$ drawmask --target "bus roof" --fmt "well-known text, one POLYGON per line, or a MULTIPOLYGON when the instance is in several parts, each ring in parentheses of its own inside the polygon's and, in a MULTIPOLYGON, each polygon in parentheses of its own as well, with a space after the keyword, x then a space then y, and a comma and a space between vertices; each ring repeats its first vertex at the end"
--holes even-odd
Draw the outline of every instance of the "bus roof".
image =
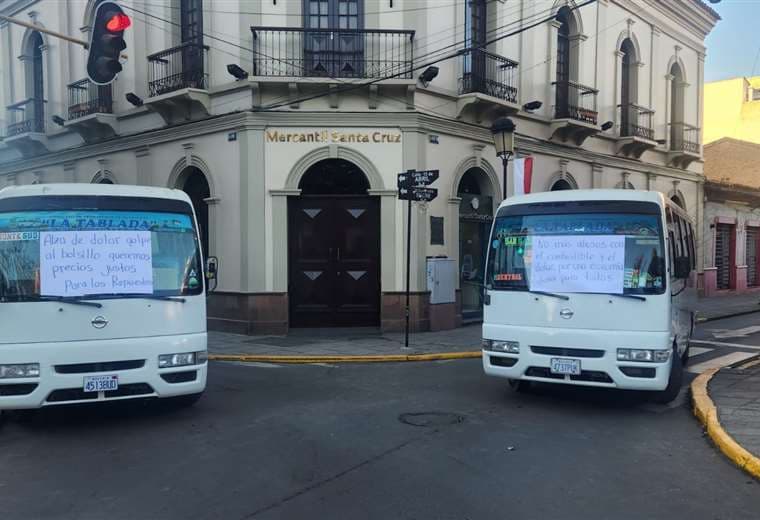
POLYGON ((147 186, 77 183, 61 184, 36 184, 17 186, 10 186, 0 189, 0 199, 22 197, 59 196, 63 195, 135 197, 159 198, 180 200, 190 202, 189 196, 182 190, 147 186))
POLYGON ((503 201, 499 207, 521 204, 551 202, 592 201, 632 201, 653 202, 661 205, 665 205, 665 198, 660 192, 652 191, 615 189, 588 189, 584 190, 565 190, 541 192, 525 195, 512 196, 503 201))

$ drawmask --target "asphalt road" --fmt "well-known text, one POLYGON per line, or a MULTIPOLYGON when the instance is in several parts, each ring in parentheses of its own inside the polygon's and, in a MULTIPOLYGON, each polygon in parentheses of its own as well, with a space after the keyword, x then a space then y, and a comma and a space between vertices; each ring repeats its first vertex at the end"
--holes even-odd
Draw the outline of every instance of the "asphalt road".
MULTIPOLYGON (((326 518, 369 519, 626 519, 757 519, 760 508, 760 484, 733 466, 707 441, 683 398, 671 407, 645 403, 638 394, 544 386, 527 395, 513 394, 502 381, 484 377, 478 360, 448 362, 325 366, 291 366, 212 364, 208 392, 193 409, 177 409, 156 404, 57 409, 26 419, 11 417, 0 428, 0 519, 74 518, 79 519, 321 519, 326 518)), ((739 329, 760 320, 750 316, 736 322, 711 322, 702 326, 703 341, 711 341, 709 329, 739 329)), ((714 359, 733 347, 717 347, 700 355, 714 359)))

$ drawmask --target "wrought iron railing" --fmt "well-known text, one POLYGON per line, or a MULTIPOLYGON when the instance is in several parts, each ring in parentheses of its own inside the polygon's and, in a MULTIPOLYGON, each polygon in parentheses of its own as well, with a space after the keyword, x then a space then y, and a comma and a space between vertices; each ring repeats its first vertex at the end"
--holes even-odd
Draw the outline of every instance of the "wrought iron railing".
POLYGON ((700 129, 695 126, 680 122, 670 124, 671 137, 670 148, 672 151, 685 152, 699 154, 700 150, 699 135, 700 129))
POLYGON ((208 47, 196 42, 188 42, 180 45, 148 56, 149 66, 148 72, 149 76, 148 89, 151 97, 160 95, 186 88, 208 89, 208 75, 206 71, 206 64, 208 47))
POLYGON ((322 77, 376 79, 388 77, 397 78, 413 78, 413 40, 415 32, 410 30, 326 29, 285 28, 281 27, 251 27, 254 43, 253 76, 295 77, 322 77))
POLYGON ((638 137, 654 141, 655 136, 653 122, 654 111, 650 109, 633 104, 619 105, 620 113, 620 137, 638 137))
POLYGON ((598 90, 570 81, 561 81, 553 83, 555 90, 555 119, 572 119, 591 124, 596 125, 598 121, 597 100, 598 90))
POLYGON ((45 100, 32 98, 20 102, 7 107, 8 123, 5 134, 6 138, 26 133, 45 133, 45 100))
POLYGON ((68 119, 71 120, 97 113, 102 113, 109 114, 113 112, 112 91, 111 85, 97 85, 91 82, 87 79, 83 79, 75 82, 68 85, 68 119))
POLYGON ((518 62, 506 58, 481 49, 474 49, 463 56, 463 75, 459 81, 459 94, 481 93, 511 102, 516 104, 518 96, 517 79, 518 62))

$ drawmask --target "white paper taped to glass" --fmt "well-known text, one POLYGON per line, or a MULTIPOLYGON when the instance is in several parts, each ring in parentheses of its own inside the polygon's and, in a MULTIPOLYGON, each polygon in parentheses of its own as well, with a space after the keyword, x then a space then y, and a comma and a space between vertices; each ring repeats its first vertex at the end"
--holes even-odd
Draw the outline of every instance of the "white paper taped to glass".
POLYGON ((40 232, 40 294, 47 296, 78 296, 94 294, 151 294, 153 290, 152 242, 150 231, 104 231, 80 231, 40 232))
POLYGON ((622 294, 624 287, 625 235, 591 235, 575 236, 571 235, 553 236, 532 236, 530 276, 530 290, 550 292, 597 293, 609 293, 622 294))

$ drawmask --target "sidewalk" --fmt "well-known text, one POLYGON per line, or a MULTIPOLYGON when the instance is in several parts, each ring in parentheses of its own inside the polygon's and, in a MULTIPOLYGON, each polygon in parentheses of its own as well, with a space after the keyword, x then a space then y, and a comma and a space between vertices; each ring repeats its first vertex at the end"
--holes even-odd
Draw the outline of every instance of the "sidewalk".
POLYGON ((692 385, 692 391, 695 413, 705 425, 707 432, 721 451, 736 464, 754 476, 760 479, 760 355, 734 368, 723 368, 712 374, 706 373, 698 377, 692 385))
POLYGON ((481 326, 476 324, 445 331, 417 333, 410 334, 409 349, 404 348, 404 333, 381 333, 378 329, 367 328, 339 329, 294 329, 286 336, 249 336, 218 332, 209 332, 209 354, 214 355, 280 356, 386 356, 435 354, 480 351, 481 337, 481 326))
POLYGON ((723 296, 704 297, 699 299, 697 305, 698 322, 710 321, 727 317, 755 312, 760 312, 760 293, 753 292, 742 294, 731 294, 723 296))

